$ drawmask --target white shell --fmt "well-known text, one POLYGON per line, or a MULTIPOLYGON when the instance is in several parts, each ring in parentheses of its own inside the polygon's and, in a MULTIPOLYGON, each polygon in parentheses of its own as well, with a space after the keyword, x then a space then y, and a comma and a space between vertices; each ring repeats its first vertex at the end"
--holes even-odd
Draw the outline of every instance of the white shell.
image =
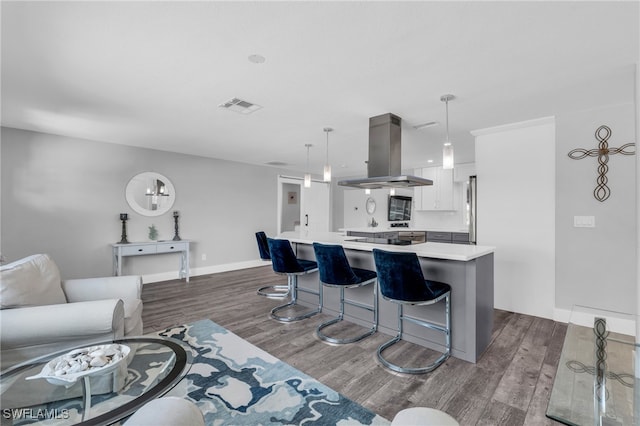
POLYGON ((102 356, 97 356, 91 360, 90 365, 93 367, 101 367, 107 364, 109 361, 106 357, 102 356))

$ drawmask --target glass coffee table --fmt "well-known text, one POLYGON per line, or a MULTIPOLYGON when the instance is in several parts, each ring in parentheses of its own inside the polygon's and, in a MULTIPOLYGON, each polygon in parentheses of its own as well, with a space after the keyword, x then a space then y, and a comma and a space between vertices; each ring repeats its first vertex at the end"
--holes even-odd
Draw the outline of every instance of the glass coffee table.
POLYGON ((568 425, 626 426, 639 424, 637 396, 636 386, 640 382, 636 381, 636 353, 639 348, 635 345, 635 315, 626 314, 581 306, 574 306, 569 323, 546 413, 547 417, 568 425))
POLYGON ((88 384, 83 377, 71 384, 63 385, 56 381, 43 378, 26 379, 41 373, 48 362, 70 352, 72 348, 22 363, 0 373, 0 404, 2 408, 0 415, 2 425, 68 425, 72 424, 91 425, 103 425, 116 423, 131 414, 147 402, 163 395, 176 385, 187 373, 191 365, 191 353, 187 345, 177 340, 161 337, 133 337, 92 344, 90 346, 114 343, 129 346, 130 353, 122 368, 101 374, 91 375, 88 384))

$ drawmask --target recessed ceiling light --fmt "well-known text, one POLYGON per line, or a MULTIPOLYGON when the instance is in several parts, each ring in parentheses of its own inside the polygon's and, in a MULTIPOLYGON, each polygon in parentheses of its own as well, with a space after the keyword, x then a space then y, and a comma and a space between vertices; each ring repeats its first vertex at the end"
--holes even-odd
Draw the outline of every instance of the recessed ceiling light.
POLYGON ((266 59, 264 56, 257 54, 253 54, 248 56, 248 59, 250 62, 258 64, 263 63, 267 60, 266 59))
POLYGON ((427 159, 427 163, 433 163, 434 160, 433 159, 429 159, 428 161, 427 159))

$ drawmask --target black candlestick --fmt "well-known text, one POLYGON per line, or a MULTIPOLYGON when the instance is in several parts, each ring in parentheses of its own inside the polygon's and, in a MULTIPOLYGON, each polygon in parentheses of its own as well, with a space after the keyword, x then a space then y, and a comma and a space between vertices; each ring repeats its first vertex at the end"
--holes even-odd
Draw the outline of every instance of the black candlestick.
POLYGON ((181 240, 180 236, 179 235, 179 227, 178 222, 179 214, 178 210, 173 212, 174 222, 175 235, 173 238, 174 241, 177 241, 181 240))
POLYGON ((121 239, 119 243, 122 244, 127 244, 129 243, 127 239, 126 230, 126 222, 128 218, 128 214, 126 213, 120 213, 120 218, 122 222, 122 232, 121 239))

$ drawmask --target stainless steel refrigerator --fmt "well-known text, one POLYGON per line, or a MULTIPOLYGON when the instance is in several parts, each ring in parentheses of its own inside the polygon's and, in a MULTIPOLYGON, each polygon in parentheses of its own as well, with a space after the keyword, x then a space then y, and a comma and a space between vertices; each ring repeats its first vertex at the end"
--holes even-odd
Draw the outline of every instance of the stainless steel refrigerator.
POLYGON ((469 233, 469 244, 477 244, 477 176, 469 176, 469 180, 467 188, 467 207, 468 211, 469 233))

